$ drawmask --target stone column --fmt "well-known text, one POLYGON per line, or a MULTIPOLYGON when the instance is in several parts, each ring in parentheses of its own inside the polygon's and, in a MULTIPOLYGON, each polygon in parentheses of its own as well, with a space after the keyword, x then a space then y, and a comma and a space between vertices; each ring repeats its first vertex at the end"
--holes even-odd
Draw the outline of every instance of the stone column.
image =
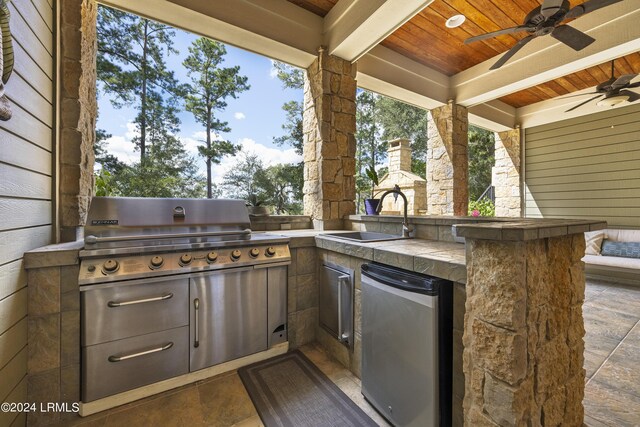
POLYGON ((451 215, 466 216, 468 207, 468 125, 467 108, 451 103, 432 110, 428 112, 427 180, 427 213, 433 215, 451 215))
POLYGON ((584 413, 582 403, 584 391, 585 372, 583 368, 584 332, 582 313, 585 285, 582 257, 586 248, 582 231, 589 231, 589 224, 565 225, 556 223, 544 228, 530 224, 486 228, 468 226, 465 234, 456 225, 456 234, 466 236, 467 259, 466 308, 463 341, 464 346, 463 361, 465 380, 464 412, 465 426, 499 426, 582 425, 584 413))
POLYGON ((75 241, 84 223, 93 190, 93 176, 95 129, 95 124, 97 113, 96 88, 96 56, 97 46, 96 31, 97 5, 95 0, 61 0, 60 5, 61 16, 60 33, 60 64, 59 139, 58 155, 59 163, 59 195, 58 210, 61 241, 75 241))
POLYGON ((495 165, 492 172, 492 184, 495 189, 495 200, 496 216, 501 217, 521 217, 521 197, 522 199, 520 172, 521 156, 521 142, 520 129, 517 128, 509 131, 495 133, 495 165))
POLYGON ((305 78, 303 123, 304 139, 303 153, 304 161, 304 214, 311 216, 317 229, 340 229, 345 216, 355 214, 355 127, 356 65, 330 55, 321 48, 318 57, 307 70, 305 78))

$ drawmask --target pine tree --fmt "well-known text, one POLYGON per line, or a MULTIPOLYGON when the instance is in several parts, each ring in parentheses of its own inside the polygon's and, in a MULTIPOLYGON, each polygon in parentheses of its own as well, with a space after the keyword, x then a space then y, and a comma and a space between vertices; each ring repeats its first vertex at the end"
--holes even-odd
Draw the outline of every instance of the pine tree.
POLYGON ((173 47, 175 32, 168 26, 134 15, 99 5, 97 26, 98 38, 97 72, 101 91, 111 96, 111 103, 116 108, 133 107, 137 112, 134 122, 137 132, 132 141, 140 154, 140 161, 132 165, 117 164, 120 169, 112 172, 114 191, 123 196, 158 197, 201 197, 203 189, 193 160, 188 155, 182 143, 177 136, 180 130, 179 101, 185 90, 165 64, 165 56, 179 54, 173 47))
POLYGON ((206 159, 207 177, 207 197, 212 199, 212 163, 219 164, 222 156, 234 154, 238 148, 229 141, 220 139, 220 134, 231 130, 227 122, 221 121, 215 117, 215 113, 224 110, 227 106, 226 98, 236 98, 242 92, 250 88, 246 77, 239 74, 239 66, 222 68, 221 64, 227 51, 222 43, 205 38, 199 38, 193 42, 189 49, 189 55, 183 62, 191 79, 191 84, 187 85, 186 109, 193 114, 197 122, 204 126, 206 130, 205 146, 198 146, 199 153, 206 159), (213 141, 212 135, 217 138, 213 141))
MULTIPOLYGON (((276 137, 272 140, 276 145, 283 146, 292 146, 297 154, 302 155, 304 142, 303 123, 303 106, 301 102, 294 100, 284 103, 282 107, 286 114, 285 121, 281 128, 286 132, 281 137, 276 137)), ((288 165, 278 170, 277 175, 282 181, 288 181, 291 185, 292 200, 288 209, 289 213, 294 214, 298 214, 302 212, 301 204, 303 196, 304 174, 304 162, 300 162, 294 165, 288 165)), ((280 62, 274 61, 273 66, 276 70, 278 79, 282 82, 283 88, 302 91, 304 84, 304 74, 303 70, 280 62)))

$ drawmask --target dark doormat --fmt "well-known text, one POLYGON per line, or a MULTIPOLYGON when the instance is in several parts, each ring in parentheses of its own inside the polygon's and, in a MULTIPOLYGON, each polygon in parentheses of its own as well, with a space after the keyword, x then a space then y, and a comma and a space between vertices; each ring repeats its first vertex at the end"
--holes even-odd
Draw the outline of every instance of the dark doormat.
POLYGON ((322 427, 355 426, 378 426, 375 422, 352 401, 311 362, 297 350, 238 369, 238 373, 244 384, 251 399, 254 404, 265 427, 322 427))

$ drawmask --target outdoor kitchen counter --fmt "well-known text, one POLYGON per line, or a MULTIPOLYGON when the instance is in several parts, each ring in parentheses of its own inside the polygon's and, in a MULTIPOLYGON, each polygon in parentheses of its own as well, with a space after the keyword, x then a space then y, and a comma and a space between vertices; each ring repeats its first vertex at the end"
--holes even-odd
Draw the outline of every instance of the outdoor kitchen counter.
POLYGON ((334 233, 339 231, 303 230, 290 230, 285 231, 272 231, 268 233, 289 237, 291 247, 315 246, 319 248, 367 260, 381 263, 462 283, 466 283, 465 245, 460 243, 418 239, 414 238, 379 242, 354 242, 324 235, 329 232, 334 233))

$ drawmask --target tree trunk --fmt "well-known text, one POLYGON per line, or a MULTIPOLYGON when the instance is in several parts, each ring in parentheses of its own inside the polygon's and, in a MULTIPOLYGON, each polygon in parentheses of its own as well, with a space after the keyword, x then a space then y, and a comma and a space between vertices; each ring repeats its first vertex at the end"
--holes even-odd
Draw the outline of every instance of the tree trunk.
POLYGON ((207 156, 206 155, 207 178, 207 198, 212 199, 212 165, 210 153, 211 147, 211 134, 210 136, 211 128, 211 119, 212 111, 210 107, 208 107, 207 110, 206 138, 207 156))
POLYGON ((147 66, 148 44, 148 22, 145 18, 144 23, 144 34, 142 58, 142 62, 141 66, 142 72, 141 107, 140 118, 140 155, 141 163, 145 162, 146 152, 146 118, 147 86, 147 66))

